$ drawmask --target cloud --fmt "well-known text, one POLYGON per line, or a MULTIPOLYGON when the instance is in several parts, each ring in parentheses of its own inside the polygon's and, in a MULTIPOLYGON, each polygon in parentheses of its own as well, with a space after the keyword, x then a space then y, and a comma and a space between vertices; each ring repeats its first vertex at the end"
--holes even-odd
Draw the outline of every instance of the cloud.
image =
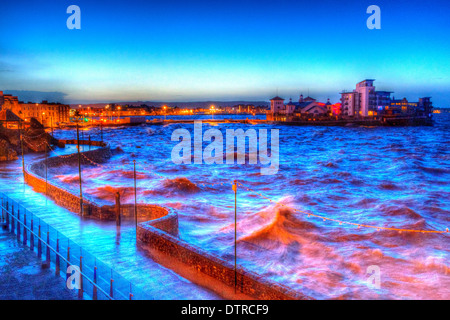
POLYGON ((14 96, 18 96, 19 101, 29 102, 33 102, 37 103, 43 100, 47 100, 49 102, 56 102, 65 103, 65 97, 68 94, 61 92, 50 92, 38 91, 16 90, 4 90, 4 94, 10 94, 14 96))

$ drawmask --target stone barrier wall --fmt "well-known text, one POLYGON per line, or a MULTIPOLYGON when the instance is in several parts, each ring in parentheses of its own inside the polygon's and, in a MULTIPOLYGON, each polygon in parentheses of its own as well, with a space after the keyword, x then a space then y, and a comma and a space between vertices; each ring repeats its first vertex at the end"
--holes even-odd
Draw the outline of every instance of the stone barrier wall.
MULTIPOLYGON (((241 267, 237 269, 237 284, 235 293, 235 278, 234 265, 201 249, 178 239, 178 215, 171 209, 149 204, 137 204, 138 220, 137 241, 139 246, 147 251, 159 262, 169 268, 173 269, 184 277, 205 286, 227 298, 249 299, 273 299, 277 300, 308 299, 310 298, 282 285, 266 279, 241 267)), ((80 197, 72 192, 45 180, 45 160, 41 160, 26 167, 24 173, 26 183, 33 187, 37 192, 45 193, 59 205, 75 213, 80 214, 80 197)), ((114 205, 99 205, 83 196, 83 211, 85 217, 104 220, 115 220, 116 209, 114 205)), ((97 163, 105 162, 111 155, 110 146, 101 142, 91 141, 91 145, 100 147, 100 148, 82 153, 97 163)), ((70 155, 52 157, 47 159, 48 166, 52 168, 67 164, 78 165, 78 153, 70 155)), ((133 204, 121 204, 121 217, 130 219, 135 217, 135 208, 133 204)), ((76 144, 76 140, 63 140, 62 142, 68 144, 76 144)), ((89 161, 83 157, 82 165, 92 165, 89 161)), ((80 144, 88 145, 90 141, 80 141, 80 144)))
POLYGON ((249 298, 267 300, 309 300, 310 298, 287 287, 269 280, 265 279, 261 276, 249 271, 242 267, 237 267, 237 293, 234 293, 235 281, 234 265, 199 248, 189 244, 181 240, 174 235, 167 231, 168 227, 164 225, 164 218, 159 220, 146 222, 138 224, 138 239, 140 247, 148 251, 160 263, 169 268, 175 268, 178 263, 182 264, 184 268, 192 268, 191 272, 180 272, 187 278, 194 282, 198 282, 216 292, 229 299, 244 299, 249 298), (162 254, 172 259, 157 259, 162 254), (201 281, 198 280, 202 277, 206 278, 201 281))
MULTIPOLYGON (((78 165, 78 152, 70 155, 58 156, 39 161, 26 166, 24 174, 26 183, 33 187, 35 191, 46 194, 50 198, 54 200, 56 204, 69 210, 77 214, 81 213, 80 207, 81 203, 80 196, 72 191, 68 190, 61 186, 45 180, 45 173, 46 161, 49 168, 55 168, 64 165, 78 165)), ((89 195, 83 195, 83 216, 101 220, 116 220, 116 209, 115 205, 100 205, 96 203, 94 199, 90 199, 89 195)), ((111 156, 110 146, 102 142, 94 141, 80 140, 80 145, 88 145, 101 147, 93 150, 82 152, 86 157, 97 163, 102 163, 108 160, 111 156)), ((138 221, 144 221, 158 219, 168 215, 168 209, 159 206, 148 204, 138 204, 137 209, 138 221)), ((170 219, 163 219, 166 225, 161 225, 166 231, 174 235, 178 234, 178 219, 176 215, 171 215, 170 219)), ((135 219, 135 214, 134 204, 121 204, 121 219, 135 219)), ((81 158, 81 165, 91 165, 93 164, 83 156, 81 158)), ((77 144, 77 140, 59 140, 65 144, 77 144)))

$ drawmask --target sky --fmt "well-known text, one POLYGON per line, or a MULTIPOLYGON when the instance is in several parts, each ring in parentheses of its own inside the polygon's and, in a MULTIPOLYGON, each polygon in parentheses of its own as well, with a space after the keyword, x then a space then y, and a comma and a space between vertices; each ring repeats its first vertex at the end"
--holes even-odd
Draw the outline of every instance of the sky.
POLYGON ((364 1, 243 0, 213 1, 184 0, 147 1, 94 1, 74 0, 2 1, 0 7, 0 91, 18 91, 51 92, 68 103, 131 101, 268 100, 275 95, 296 100, 301 93, 323 100, 330 98, 332 102, 338 102, 340 91, 353 89, 356 83, 366 78, 375 79, 376 89, 393 91, 395 97, 415 100, 422 96, 431 96, 436 107, 450 107, 450 0, 415 1, 364 1), (81 8, 81 30, 70 30, 66 27, 67 7, 74 4, 81 8), (381 30, 369 30, 366 25, 368 5, 377 4, 381 10, 381 30))

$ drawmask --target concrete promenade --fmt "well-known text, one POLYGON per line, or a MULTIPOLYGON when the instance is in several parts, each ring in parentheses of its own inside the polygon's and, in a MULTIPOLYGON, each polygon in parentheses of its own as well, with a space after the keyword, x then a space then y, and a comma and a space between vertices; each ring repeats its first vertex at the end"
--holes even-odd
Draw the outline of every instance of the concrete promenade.
MULTIPOLYGON (((12 198, 21 202, 21 204, 63 234, 81 246, 102 261, 108 264, 125 278, 135 284, 151 298, 164 300, 173 299, 221 299, 218 295, 181 277, 172 271, 163 267, 149 258, 145 252, 137 248, 134 222, 124 222, 119 233, 113 221, 97 221, 89 219, 81 219, 78 215, 58 206, 44 195, 33 191, 31 187, 24 185, 21 164, 21 160, 16 161, 5 163, 0 169, 0 191, 5 193, 12 198)), ((31 154, 25 156, 25 164, 45 158, 43 154, 31 154)), ((56 154, 72 154, 76 149, 71 146, 62 151, 57 149, 56 154)))
POLYGON ((29 248, 18 243, 16 237, 11 233, 0 228, 0 300, 78 300, 77 291, 68 289, 63 278, 56 276, 53 269, 45 269, 41 268, 42 262, 29 248))

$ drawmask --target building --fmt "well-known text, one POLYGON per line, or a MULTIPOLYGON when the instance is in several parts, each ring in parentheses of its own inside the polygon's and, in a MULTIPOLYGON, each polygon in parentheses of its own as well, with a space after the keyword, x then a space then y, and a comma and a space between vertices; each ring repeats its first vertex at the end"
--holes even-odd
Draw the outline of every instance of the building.
POLYGON ((19 111, 15 113, 19 116, 26 121, 28 121, 32 118, 34 118, 40 122, 46 127, 54 126, 60 123, 70 122, 70 106, 65 104, 57 103, 50 103, 46 101, 42 101, 41 103, 34 103, 30 102, 26 103, 21 103, 19 111))
POLYGON ((373 83, 375 79, 367 79, 357 83, 355 90, 348 92, 345 91, 341 92, 341 115, 349 117, 377 117, 383 114, 384 110, 389 109, 391 102, 391 98, 390 96, 392 92, 388 91, 376 91, 373 83))
POLYGON ((0 124, 2 124, 5 128, 12 129, 20 129, 22 124, 22 119, 15 114, 10 110, 8 109, 3 109, 5 110, 0 110, 0 124))
POLYGON ((3 109, 8 109, 13 111, 14 113, 13 109, 17 109, 19 105, 18 97, 10 95, 11 94, 4 94, 3 91, 0 91, 0 109, 5 110, 3 109))
MULTIPOLYGON (((414 106, 410 104, 406 98, 400 99, 400 100, 393 98, 390 103, 390 107, 387 109, 385 109, 385 112, 390 115, 397 114, 407 114, 412 113, 413 107, 414 106)), ((417 103, 416 102, 415 107, 417 107, 417 103)))
POLYGON ((366 79, 356 84, 356 88, 351 92, 347 92, 345 91, 341 92, 341 97, 342 115, 350 117, 359 117, 378 116, 378 108, 377 101, 381 100, 388 98, 384 95, 388 92, 381 92, 379 93, 375 91, 375 86, 373 85, 374 79, 366 79))
MULTIPOLYGON (((328 111, 328 106, 324 103, 317 102, 314 98, 310 97, 304 98, 302 94, 297 102, 293 102, 291 98, 285 106, 284 99, 277 96, 271 99, 271 105, 270 110, 267 114, 267 119, 274 121, 294 121, 301 117, 305 118, 320 117, 326 116, 328 111)), ((331 106, 331 102, 329 105, 331 106)))
POLYGON ((410 102, 405 98, 399 100, 395 99, 395 98, 391 100, 388 108, 385 108, 384 113, 387 115, 408 116, 423 117, 431 118, 433 110, 432 102, 430 97, 425 97, 423 98, 419 98, 419 102, 410 102))
POLYGON ((59 103, 50 103, 46 101, 42 101, 41 103, 31 103, 33 102, 24 103, 18 100, 18 97, 6 94, 0 91, 0 105, 1 109, 11 111, 23 120, 28 121, 32 118, 34 118, 48 127, 64 122, 69 122, 69 116, 70 106, 59 103))
POLYGON ((426 117, 431 118, 431 114, 433 108, 430 97, 420 98, 418 102, 410 102, 405 98, 398 100, 391 98, 392 91, 376 91, 373 83, 375 80, 371 79, 367 79, 360 82, 356 85, 356 89, 351 92, 341 92, 341 115, 348 117, 371 117, 376 118, 396 116, 397 117, 426 117))
POLYGON ((383 114, 384 110, 386 110, 389 105, 390 107, 391 101, 391 97, 389 96, 393 93, 392 92, 386 91, 376 91, 376 101, 377 109, 378 114, 383 114))
POLYGON ((271 104, 270 103, 271 107, 270 109, 271 113, 275 114, 280 113, 283 109, 284 111, 284 100, 286 99, 280 98, 278 95, 270 100, 271 104))
POLYGON ((419 116, 425 117, 431 119, 432 117, 433 110, 433 106, 431 101, 431 97, 422 97, 424 98, 419 98, 419 99, 416 111, 416 115, 419 116))

